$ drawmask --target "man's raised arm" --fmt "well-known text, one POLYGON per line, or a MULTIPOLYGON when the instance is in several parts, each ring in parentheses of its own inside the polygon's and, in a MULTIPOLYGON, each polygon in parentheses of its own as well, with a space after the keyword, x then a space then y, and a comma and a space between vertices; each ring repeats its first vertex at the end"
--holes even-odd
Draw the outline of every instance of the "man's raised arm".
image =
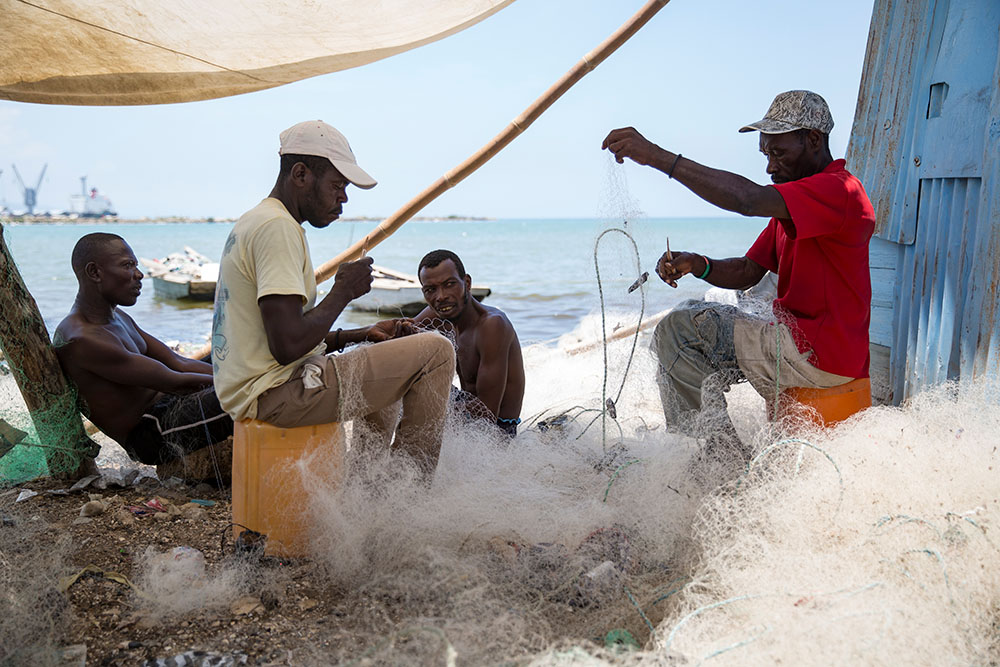
POLYGON ((611 150, 619 164, 627 158, 638 164, 655 168, 682 184, 704 200, 723 209, 747 216, 772 217, 787 219, 789 214, 783 198, 775 188, 758 184, 737 174, 708 167, 661 148, 644 137, 632 127, 612 130, 602 144, 602 149, 611 150))

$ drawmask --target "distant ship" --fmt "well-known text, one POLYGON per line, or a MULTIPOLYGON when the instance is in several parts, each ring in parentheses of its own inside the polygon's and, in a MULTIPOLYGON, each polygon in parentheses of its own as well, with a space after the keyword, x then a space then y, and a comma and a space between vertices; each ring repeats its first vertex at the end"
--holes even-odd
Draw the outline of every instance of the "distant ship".
POLYGON ((99 218, 117 215, 109 198, 99 194, 96 188, 91 188, 88 193, 86 182, 87 178, 85 175, 81 180, 81 194, 70 196, 70 214, 83 218, 99 218))

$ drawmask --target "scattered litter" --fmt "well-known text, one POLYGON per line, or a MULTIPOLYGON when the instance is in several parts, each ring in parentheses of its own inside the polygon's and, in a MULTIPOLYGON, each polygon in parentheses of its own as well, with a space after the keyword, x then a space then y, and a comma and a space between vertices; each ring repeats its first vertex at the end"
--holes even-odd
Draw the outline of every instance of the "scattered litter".
POLYGON ((217 501, 198 499, 192 499, 188 502, 206 507, 211 507, 215 506, 216 502, 217 501))
POLYGON ((101 476, 98 475, 90 475, 79 480, 74 484, 70 487, 70 491, 76 491, 85 489, 101 476))
POLYGON ((44 493, 49 494, 47 495, 65 496, 69 495, 70 490, 66 489, 52 489, 54 490, 49 490, 44 493))
POLYGON ((145 506, 154 510, 158 512, 167 512, 166 508, 158 498, 154 498, 149 500, 144 503, 145 506))
POLYGON ((121 487, 127 486, 126 485, 123 474, 119 469, 110 468, 103 471, 101 476, 93 484, 96 488, 104 490, 110 486, 121 487))
POLYGON ((139 516, 144 516, 156 513, 156 510, 151 509, 146 507, 142 507, 131 505, 125 507, 129 511, 134 515, 139 516))
POLYGON ((40 494, 37 492, 27 489, 20 492, 15 502, 21 502, 25 500, 29 499, 40 494))
POLYGON ((614 562, 606 560, 584 574, 581 580, 581 593, 595 601, 619 593, 622 577, 614 562))
POLYGON ((177 489, 184 488, 186 485, 183 479, 173 476, 162 482, 163 486, 170 488, 177 489))

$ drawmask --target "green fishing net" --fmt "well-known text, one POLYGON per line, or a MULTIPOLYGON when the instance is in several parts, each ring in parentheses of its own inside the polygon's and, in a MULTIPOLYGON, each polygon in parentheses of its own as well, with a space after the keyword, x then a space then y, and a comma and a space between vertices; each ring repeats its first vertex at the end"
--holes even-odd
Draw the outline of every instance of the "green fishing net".
POLYGON ((61 372, 53 354, 50 340, 35 302, 25 285, 9 250, 0 225, 0 347, 4 357, 0 382, 0 486, 14 485, 40 476, 71 473, 79 469, 84 460, 95 455, 97 446, 86 436, 81 419, 77 392, 61 372))

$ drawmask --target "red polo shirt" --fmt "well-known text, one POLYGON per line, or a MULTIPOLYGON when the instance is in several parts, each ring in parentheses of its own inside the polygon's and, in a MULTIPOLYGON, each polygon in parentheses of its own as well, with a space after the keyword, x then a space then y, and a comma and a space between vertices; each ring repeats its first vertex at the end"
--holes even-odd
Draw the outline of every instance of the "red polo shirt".
POLYGON ((873 208, 860 181, 846 170, 844 160, 835 160, 818 174, 791 182, 774 185, 784 200, 795 228, 796 238, 790 238, 777 218, 773 217, 745 256, 778 275, 777 297, 773 303, 774 314, 791 328, 800 352, 812 349, 811 363, 823 371, 854 378, 869 377, 869 337, 871 290, 868 249, 875 222, 873 208))

